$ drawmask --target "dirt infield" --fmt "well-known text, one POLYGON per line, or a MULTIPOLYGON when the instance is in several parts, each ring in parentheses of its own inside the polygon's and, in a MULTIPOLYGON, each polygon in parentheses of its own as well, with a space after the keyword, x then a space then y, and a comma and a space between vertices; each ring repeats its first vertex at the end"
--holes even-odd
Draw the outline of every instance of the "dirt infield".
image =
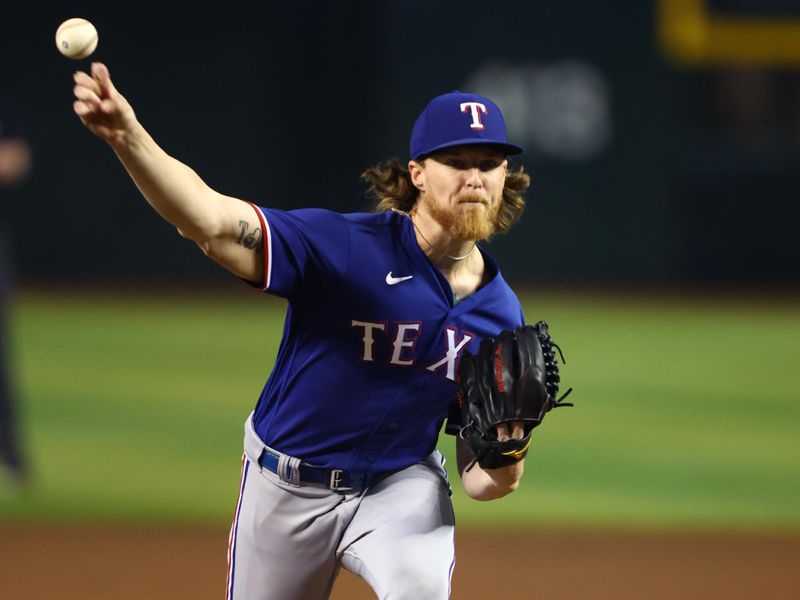
MULTIPOLYGON (((457 563, 453 583, 453 598, 461 600, 496 598, 565 600, 572 599, 685 599, 724 600, 767 598, 771 600, 797 598, 800 588, 800 536, 724 534, 580 533, 551 531, 540 533, 490 535, 485 532, 461 532, 457 540, 457 563)), ((152 528, 0 524, 0 594, 4 599, 29 600, 48 598, 95 600, 223 599, 227 532, 220 529, 152 528)), ((332 596, 336 600, 358 600, 375 598, 367 586, 355 576, 342 571, 332 596)))

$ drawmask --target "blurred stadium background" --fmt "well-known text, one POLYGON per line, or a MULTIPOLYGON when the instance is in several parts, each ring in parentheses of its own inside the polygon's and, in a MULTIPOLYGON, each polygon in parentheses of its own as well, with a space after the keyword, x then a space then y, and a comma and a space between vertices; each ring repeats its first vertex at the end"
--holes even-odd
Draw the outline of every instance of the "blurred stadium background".
MULTIPOLYGON (((316 205, 350 213, 369 206, 358 176, 365 167, 392 156, 405 160, 411 123, 430 97, 456 88, 486 94, 504 108, 511 138, 528 150, 518 161, 533 177, 528 212, 516 229, 490 246, 533 320, 547 318, 566 352, 565 380, 575 387, 576 408, 549 416, 520 493, 486 506, 455 496, 461 527, 478 529, 524 523, 540 530, 730 531, 788 536, 790 557, 800 558, 800 412, 797 367, 800 362, 800 254, 797 191, 800 186, 800 0, 652 0, 529 2, 360 2, 232 4, 210 8, 77 2, 52 8, 16 3, 2 11, 0 98, 27 125, 35 166, 27 184, 2 193, 2 222, 11 247, 17 287, 9 313, 11 354, 24 448, 32 469, 28 488, 0 495, 0 557, 4 524, 96 521, 199 524, 225 528, 238 476, 242 422, 258 394, 279 343, 283 303, 251 293, 152 213, 112 154, 71 114, 72 71, 89 65, 60 56, 52 41, 57 24, 73 15, 89 18, 101 33, 97 53, 158 142, 224 193, 284 209, 316 205)), ((770 597, 794 597, 795 587, 772 587, 770 597)))

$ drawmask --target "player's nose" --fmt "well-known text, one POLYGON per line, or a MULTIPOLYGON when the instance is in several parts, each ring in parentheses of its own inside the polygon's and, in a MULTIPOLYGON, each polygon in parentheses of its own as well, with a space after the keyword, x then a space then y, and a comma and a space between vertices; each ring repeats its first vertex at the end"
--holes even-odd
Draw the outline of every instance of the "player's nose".
POLYGON ((480 169, 476 167, 472 167, 468 169, 466 182, 469 187, 474 188, 478 188, 483 187, 483 182, 480 169))

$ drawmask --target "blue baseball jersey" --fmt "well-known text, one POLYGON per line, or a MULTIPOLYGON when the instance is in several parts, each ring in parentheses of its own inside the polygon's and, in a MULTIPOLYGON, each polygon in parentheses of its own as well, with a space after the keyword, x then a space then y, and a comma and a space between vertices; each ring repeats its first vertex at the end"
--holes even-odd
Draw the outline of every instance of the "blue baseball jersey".
POLYGON ((254 410, 254 429, 267 446, 315 465, 367 473, 380 473, 416 464, 432 451, 445 418, 451 433, 460 429, 460 415, 455 402, 458 359, 467 348, 474 352, 482 338, 525 323, 519 300, 502 277, 494 260, 481 248, 491 281, 472 295, 455 304, 449 283, 419 247, 411 219, 392 212, 343 214, 317 208, 286 211, 255 207, 264 233, 264 291, 287 298, 288 306, 283 336, 275 364, 254 410))

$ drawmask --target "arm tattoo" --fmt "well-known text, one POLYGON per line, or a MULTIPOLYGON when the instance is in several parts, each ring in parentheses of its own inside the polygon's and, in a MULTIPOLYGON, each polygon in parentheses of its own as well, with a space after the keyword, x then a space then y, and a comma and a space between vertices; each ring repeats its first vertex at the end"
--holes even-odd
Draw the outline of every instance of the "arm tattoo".
POLYGON ((239 220, 240 234, 237 243, 248 249, 255 250, 257 254, 262 252, 263 244, 262 245, 263 235, 261 229, 257 227, 251 232, 248 232, 250 227, 250 223, 243 220, 239 220))

